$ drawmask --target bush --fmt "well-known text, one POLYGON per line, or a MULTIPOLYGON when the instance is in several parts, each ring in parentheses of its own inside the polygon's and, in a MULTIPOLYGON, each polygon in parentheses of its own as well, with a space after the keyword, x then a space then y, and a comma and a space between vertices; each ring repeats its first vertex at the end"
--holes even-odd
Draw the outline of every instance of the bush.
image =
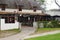
POLYGON ((43 23, 44 28, 59 28, 60 26, 59 22, 60 23, 59 21, 39 21, 38 23, 38 27, 39 29, 39 24, 42 23, 43 23))

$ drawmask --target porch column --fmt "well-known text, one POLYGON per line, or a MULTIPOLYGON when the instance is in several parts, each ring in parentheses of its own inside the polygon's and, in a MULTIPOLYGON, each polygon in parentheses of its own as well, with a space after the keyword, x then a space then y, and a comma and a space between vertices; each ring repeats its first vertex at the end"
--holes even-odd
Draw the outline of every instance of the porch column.
MULTIPOLYGON (((19 21, 18 21, 19 23, 19 28, 21 31, 22 27, 21 29, 22 23, 19 21)), ((18 14, 18 16, 21 16, 21 14, 18 14)), ((18 20, 21 20, 19 19, 18 20)))
POLYGON ((21 31, 21 23, 19 21, 19 28, 21 31))
POLYGON ((1 15, 0 17, 0 32, 1 30, 1 15))
POLYGON ((18 16, 20 15, 16 14, 15 15, 15 19, 18 23, 18 27, 21 31, 21 24, 18 20, 18 16))
POLYGON ((35 17, 34 19, 33 26, 36 30, 38 28, 38 24, 35 20, 35 17))

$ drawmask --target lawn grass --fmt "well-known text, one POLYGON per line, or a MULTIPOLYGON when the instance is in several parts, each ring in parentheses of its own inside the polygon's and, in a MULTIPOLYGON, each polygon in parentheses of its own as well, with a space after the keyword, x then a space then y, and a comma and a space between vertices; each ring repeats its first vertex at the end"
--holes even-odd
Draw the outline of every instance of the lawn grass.
POLYGON ((60 30, 60 28, 38 28, 35 33, 36 34, 47 32, 58 30, 60 30))
POLYGON ((9 31, 14 32, 19 32, 21 30, 17 29, 10 29, 8 30, 0 30, 2 32, 11 32, 9 31))
POLYGON ((57 34, 49 35, 38 37, 27 39, 24 40, 60 40, 60 33, 57 34))
POLYGON ((0 30, 0 38, 1 38, 13 35, 19 33, 21 31, 18 29, 12 29, 8 30, 0 30))

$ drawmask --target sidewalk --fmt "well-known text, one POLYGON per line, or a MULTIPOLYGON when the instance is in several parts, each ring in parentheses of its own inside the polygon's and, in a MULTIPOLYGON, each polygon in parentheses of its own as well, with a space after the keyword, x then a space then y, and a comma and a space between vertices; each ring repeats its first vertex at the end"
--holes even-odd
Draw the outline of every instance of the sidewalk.
POLYGON ((47 32, 45 33, 37 34, 29 36, 24 37, 24 39, 31 38, 38 37, 39 36, 43 36, 53 34, 60 33, 60 30, 56 30, 56 31, 47 32))
POLYGON ((21 33, 19 33, 15 35, 9 36, 10 37, 1 38, 0 40, 22 40, 22 39, 35 31, 33 27, 22 27, 21 33))
POLYGON ((30 38, 41 36, 50 35, 48 34, 53 34, 60 33, 60 30, 53 31, 44 33, 32 35, 30 37, 30 34, 34 33, 35 29, 32 27, 22 27, 21 33, 19 33, 15 35, 9 36, 10 37, 1 38, 0 40, 21 40, 25 39, 30 38))

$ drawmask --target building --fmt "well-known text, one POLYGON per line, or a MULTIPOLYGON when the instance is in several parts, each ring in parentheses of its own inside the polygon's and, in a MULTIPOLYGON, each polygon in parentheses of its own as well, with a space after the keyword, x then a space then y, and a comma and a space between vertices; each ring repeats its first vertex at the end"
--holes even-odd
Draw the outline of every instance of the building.
POLYGON ((16 29, 20 28, 20 30, 22 25, 25 26, 37 27, 37 21, 50 21, 52 17, 49 15, 43 13, 41 9, 40 4, 39 5, 38 1, 34 0, 26 0, 28 1, 24 0, 3 0, 5 1, 1 0, 0 1, 0 30, 6 30, 10 29, 14 29, 18 28, 16 29))
POLYGON ((0 29, 3 30, 13 29, 17 28, 21 28, 21 22, 22 24, 25 23, 25 25, 28 24, 28 26, 32 26, 33 28, 33 23, 39 21, 40 19, 41 18, 38 19, 39 16, 40 18, 40 14, 41 15, 43 16, 47 14, 43 14, 41 10, 35 10, 37 11, 31 10, 22 9, 22 11, 20 11, 17 9, 9 9, 1 10, 0 8, 0 29))
POLYGON ((34 26, 34 22, 38 21, 39 20, 41 19, 38 19, 39 15, 46 15, 44 14, 43 14, 41 10, 40 5, 38 2, 39 1, 33 0, 0 0, 0 30, 6 30, 10 29, 21 28, 21 22, 22 24, 22 25, 26 25, 27 24, 31 26, 34 26))
POLYGON ((60 21, 60 9, 52 9, 47 11, 46 10, 46 14, 51 15, 52 19, 60 21))

